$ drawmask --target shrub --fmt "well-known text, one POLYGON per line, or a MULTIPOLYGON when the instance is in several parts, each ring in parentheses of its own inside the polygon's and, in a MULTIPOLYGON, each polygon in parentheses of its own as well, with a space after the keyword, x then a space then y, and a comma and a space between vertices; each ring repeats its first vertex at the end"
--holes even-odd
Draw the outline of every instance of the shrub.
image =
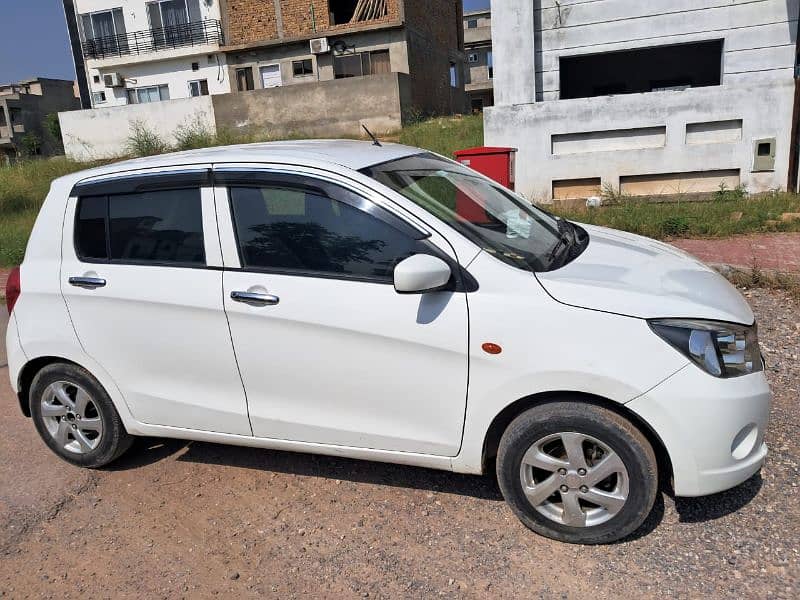
POLYGON ((176 146, 177 150, 185 150, 210 147, 211 146, 218 145, 216 136, 206 125, 198 115, 195 119, 186 124, 179 126, 175 132, 176 146))
POLYGON ((59 147, 63 146, 63 142, 59 119, 57 113, 48 113, 45 117, 42 123, 44 129, 55 144, 55 145, 59 147))
POLYGON ((135 156, 149 156, 168 152, 170 148, 166 141, 155 132, 148 129, 146 125, 141 121, 135 121, 131 123, 131 132, 127 140, 126 148, 129 153, 135 156))
POLYGON ((41 138, 34 133, 29 133, 21 138, 21 151, 23 155, 29 157, 38 155, 41 151, 41 147, 42 143, 41 138))

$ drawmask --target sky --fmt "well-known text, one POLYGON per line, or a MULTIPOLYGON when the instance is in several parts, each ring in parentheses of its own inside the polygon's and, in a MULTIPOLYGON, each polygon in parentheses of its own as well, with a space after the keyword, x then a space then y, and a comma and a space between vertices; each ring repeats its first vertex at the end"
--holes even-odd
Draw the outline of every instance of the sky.
MULTIPOLYGON (((68 43, 68 37, 61 0, 0 0, 0 10, 3 26, 0 35, 0 85, 38 76, 71 79, 75 77, 74 65, 68 43)), ((489 4, 489 0, 464 0, 465 11, 486 8, 489 4)))

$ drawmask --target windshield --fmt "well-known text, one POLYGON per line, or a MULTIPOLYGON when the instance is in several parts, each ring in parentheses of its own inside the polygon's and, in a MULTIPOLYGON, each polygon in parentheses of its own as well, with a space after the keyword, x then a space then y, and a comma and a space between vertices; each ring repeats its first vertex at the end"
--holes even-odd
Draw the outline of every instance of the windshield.
POLYGON ((366 168, 362 172, 403 195, 443 221, 488 252, 512 266, 535 271, 548 271, 560 267, 582 250, 588 238, 583 230, 534 207, 505 189, 463 166, 433 154, 426 153, 396 160, 366 168))

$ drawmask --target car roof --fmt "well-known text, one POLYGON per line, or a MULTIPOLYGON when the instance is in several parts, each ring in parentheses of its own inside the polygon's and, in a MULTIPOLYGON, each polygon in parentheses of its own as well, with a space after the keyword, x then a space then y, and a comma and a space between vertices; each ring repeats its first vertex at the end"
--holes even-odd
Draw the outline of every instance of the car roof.
POLYGON ((74 183, 86 179, 143 169, 215 163, 281 163, 298 165, 343 167, 355 170, 420 153, 425 151, 418 148, 397 144, 383 143, 379 146, 367 141, 345 140, 300 140, 224 146, 184 151, 122 161, 74 173, 63 178, 63 183, 74 183))

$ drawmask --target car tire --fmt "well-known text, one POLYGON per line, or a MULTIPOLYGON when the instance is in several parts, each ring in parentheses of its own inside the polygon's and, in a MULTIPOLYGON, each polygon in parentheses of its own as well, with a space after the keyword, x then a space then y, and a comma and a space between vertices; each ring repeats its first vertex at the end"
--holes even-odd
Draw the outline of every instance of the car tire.
POLYGON ((632 534, 644 521, 652 510, 658 489, 657 461, 652 447, 643 434, 630 422, 616 413, 595 404, 577 401, 548 403, 531 408, 515 418, 506 429, 499 444, 496 467, 499 486, 506 501, 525 526, 544 536, 567 543, 588 544, 611 543, 632 534))
POLYGON ((44 367, 34 378, 30 388, 29 397, 31 416, 39 434, 50 449, 62 459, 74 465, 89 468, 97 468, 110 464, 130 448, 134 438, 128 434, 110 397, 97 380, 83 368, 73 364, 56 363, 44 367))

